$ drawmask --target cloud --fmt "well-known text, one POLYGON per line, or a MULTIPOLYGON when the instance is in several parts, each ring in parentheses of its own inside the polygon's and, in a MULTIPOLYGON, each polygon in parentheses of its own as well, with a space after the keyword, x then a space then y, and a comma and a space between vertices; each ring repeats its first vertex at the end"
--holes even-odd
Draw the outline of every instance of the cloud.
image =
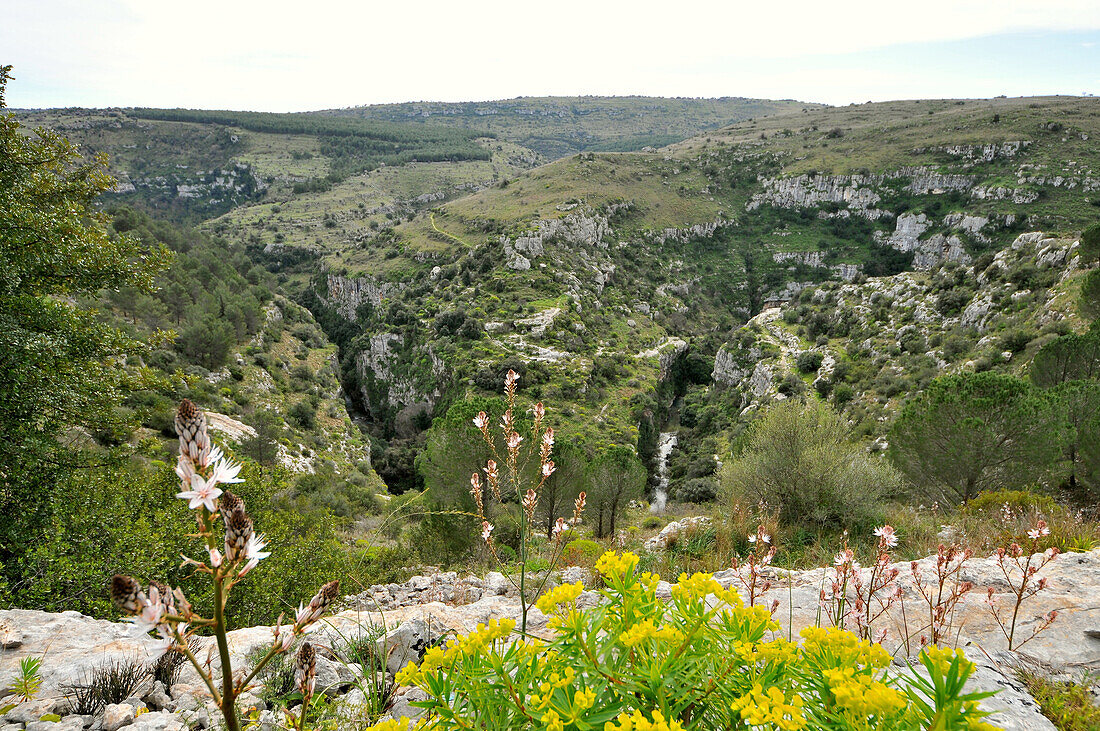
POLYGON ((823 54, 856 54, 901 44, 945 42, 1024 30, 1057 31, 1100 29, 1100 4, 1093 0, 1003 1, 992 14, 987 0, 928 0, 918 7, 867 0, 839 4, 818 2, 750 3, 737 0, 680 2, 563 0, 554 3, 421 1, 388 2, 192 0, 186 3, 143 0, 33 0, 6 10, 0 41, 19 78, 10 91, 12 105, 144 105, 299 110, 389 101, 486 99, 520 95, 638 93, 677 95, 747 95, 794 96, 784 89, 848 88, 851 80, 818 78, 815 88, 769 66, 823 54), (737 66, 757 68, 758 75, 715 74, 712 69, 737 66))

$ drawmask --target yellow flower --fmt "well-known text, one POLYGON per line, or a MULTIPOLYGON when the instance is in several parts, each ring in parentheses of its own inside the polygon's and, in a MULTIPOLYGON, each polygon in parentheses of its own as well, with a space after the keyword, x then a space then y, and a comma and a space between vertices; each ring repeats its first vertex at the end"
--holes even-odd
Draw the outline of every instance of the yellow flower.
POLYGON ((827 669, 822 672, 836 700, 837 705, 852 717, 862 721, 869 717, 884 718, 902 711, 907 705, 905 698, 900 692, 876 680, 871 676, 849 667, 840 669, 827 669))
POLYGON ((621 556, 612 551, 608 551, 598 560, 595 567, 600 573, 609 578, 616 576, 624 576, 634 568, 639 562, 639 557, 635 554, 631 552, 623 552, 621 556))
POLYGON ((577 582, 573 584, 565 584, 557 587, 545 593, 536 603, 536 607, 545 614, 549 615, 556 609, 558 605, 565 603, 573 603, 582 592, 583 588, 582 582, 577 582))
POLYGON ((574 705, 582 710, 586 710, 592 707, 595 703, 596 695, 593 690, 578 690, 574 695, 574 705))
MULTIPOLYGON (((409 731, 411 720, 404 716, 399 719, 388 718, 377 723, 367 728, 366 731, 409 731)), ((421 729, 425 727, 425 721, 421 718, 412 729, 421 729)))
POLYGON ((652 720, 648 720, 639 710, 634 710, 632 714, 621 713, 615 720, 606 722, 603 731, 683 731, 683 727, 679 721, 667 721, 660 711, 654 710, 651 716, 652 720))
POLYGON ((974 664, 967 660, 962 650, 958 649, 954 650, 943 648, 934 645, 925 649, 923 653, 931 662, 936 671, 943 675, 947 674, 953 661, 957 656, 959 663, 959 672, 971 673, 974 669, 974 664))
POLYGON ((620 639, 623 644, 628 647, 633 647, 655 636, 657 632, 652 620, 648 619, 634 625, 627 630, 620 634, 620 639))
POLYGON ((890 664, 891 658, 888 652, 880 645, 859 639, 854 633, 836 628, 808 627, 800 633, 805 641, 803 645, 803 655, 812 660, 814 664, 823 667, 852 667, 857 665, 875 668, 884 668, 890 664))
POLYGON ((807 723, 802 713, 803 699, 797 694, 793 694, 789 701, 782 690, 776 687, 769 687, 766 692, 758 682, 752 688, 749 693, 734 701, 731 705, 732 710, 737 711, 749 726, 763 726, 771 724, 782 731, 797 731, 806 727, 807 723))
POLYGON ((723 591, 721 585, 713 578, 712 574, 698 572, 689 577, 686 573, 680 575, 679 582, 671 587, 671 593, 674 599, 695 600, 703 599, 709 594, 723 591))
POLYGON ((553 710, 549 710, 541 719, 545 727, 546 731, 563 731, 564 725, 558 713, 553 710))

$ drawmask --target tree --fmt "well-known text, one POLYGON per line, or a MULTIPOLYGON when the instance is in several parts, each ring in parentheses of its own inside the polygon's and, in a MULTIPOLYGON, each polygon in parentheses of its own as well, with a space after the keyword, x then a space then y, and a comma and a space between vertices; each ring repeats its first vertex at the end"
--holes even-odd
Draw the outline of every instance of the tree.
POLYGON ((129 235, 109 233, 104 216, 94 208, 97 196, 115 185, 102 158, 86 162, 71 143, 52 131, 25 129, 6 109, 4 97, 11 66, 0 68, 0 440, 0 509, 6 517, 0 529, 0 563, 14 568, 13 557, 32 544, 49 510, 45 497, 58 474, 88 459, 88 453, 59 442, 72 428, 88 434, 119 428, 121 387, 127 376, 119 361, 141 345, 99 318, 96 312, 80 304, 105 289, 132 287, 141 292, 151 292, 155 275, 167 261, 164 249, 150 250, 129 235))
POLYGON ((1066 432, 1063 444, 1067 470, 1066 485, 1074 494, 1080 494, 1083 488, 1088 491, 1095 491, 1100 485, 1100 452, 1094 446, 1100 439, 1100 381, 1068 381, 1052 388, 1044 393, 1054 410, 1062 415, 1066 424, 1066 432))
POLYGON ((878 517, 877 508, 881 495, 900 492, 901 480, 896 471, 879 457, 871 455, 852 436, 845 420, 827 404, 815 400, 805 404, 794 399, 773 404, 753 426, 742 454, 724 465, 721 477, 722 494, 731 505, 764 504, 779 510, 781 520, 789 523, 818 526, 866 527, 878 517))
POLYGON ((1009 375, 991 372, 941 377, 933 380, 922 394, 905 405, 891 432, 889 453, 891 459, 916 488, 938 500, 964 503, 986 489, 1022 489, 1046 478, 1059 460, 1064 441, 1062 423, 1048 402, 1028 383, 1009 375))
POLYGON ((1100 259, 1100 224, 1095 224, 1083 232, 1080 241, 1079 253, 1082 259, 1085 263, 1092 263, 1100 259))
POLYGON ((193 362, 209 370, 218 369, 226 363, 229 353, 236 341, 236 336, 233 326, 225 320, 207 316, 184 330, 177 342, 177 346, 182 354, 193 362))
POLYGON ((1069 334, 1061 336, 1043 346, 1036 354, 1030 366, 1030 375, 1033 383, 1042 388, 1048 388, 1069 381, 1095 378, 1100 377, 1100 327, 1093 327, 1089 332, 1082 334, 1069 334))
POLYGON ((589 465, 586 471, 587 499, 589 510, 595 513, 595 537, 604 537, 615 532, 616 521, 621 511, 630 501, 642 497, 648 475, 643 464, 630 448, 616 445, 601 452, 589 465))
POLYGON ((545 528, 548 539, 552 537, 554 524, 558 517, 567 518, 572 515, 574 500, 584 488, 584 474, 587 465, 584 452, 572 443, 565 441, 556 444, 552 455, 556 470, 546 481, 540 494, 540 498, 535 514, 541 529, 545 528))
POLYGON ((255 433, 244 437, 241 441, 240 450, 242 454, 265 466, 274 466, 279 452, 279 443, 285 428, 283 421, 275 411, 267 409, 261 409, 256 411, 250 421, 255 433))
POLYGON ((1095 321, 1100 318, 1100 270, 1093 270, 1083 278, 1078 307, 1079 311, 1084 318, 1095 321))

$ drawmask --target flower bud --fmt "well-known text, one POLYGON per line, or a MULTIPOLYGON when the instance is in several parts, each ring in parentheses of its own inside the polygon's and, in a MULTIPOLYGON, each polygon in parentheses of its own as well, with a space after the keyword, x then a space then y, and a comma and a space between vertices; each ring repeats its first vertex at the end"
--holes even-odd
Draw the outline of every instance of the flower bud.
POLYGON ((112 599, 122 614, 131 615, 137 614, 142 608, 141 600, 142 592, 140 584, 130 576, 116 574, 112 577, 110 590, 112 599))
POLYGON ((310 696, 314 693, 316 666, 316 652, 311 643, 306 642, 300 647, 295 659, 295 667, 298 678, 299 689, 303 696, 310 696))
POLYGON ((229 517, 235 512, 239 511, 244 512, 246 507, 242 498, 227 490, 220 495, 218 507, 224 519, 228 521, 229 517))
POLYGON ((183 399, 179 405, 175 419, 175 428, 179 437, 180 449, 180 454, 189 458, 195 464, 204 464, 205 455, 210 451, 210 442, 205 414, 188 399, 183 399))
POLYGON ((253 523, 250 517, 242 510, 237 510, 226 519, 225 542, 225 552, 227 561, 231 564, 242 560, 246 557, 248 543, 253 534, 253 523))
POLYGON ((337 596, 339 589, 339 579, 324 584, 307 606, 298 610, 295 624, 297 628, 302 628, 315 621, 320 617, 337 596))

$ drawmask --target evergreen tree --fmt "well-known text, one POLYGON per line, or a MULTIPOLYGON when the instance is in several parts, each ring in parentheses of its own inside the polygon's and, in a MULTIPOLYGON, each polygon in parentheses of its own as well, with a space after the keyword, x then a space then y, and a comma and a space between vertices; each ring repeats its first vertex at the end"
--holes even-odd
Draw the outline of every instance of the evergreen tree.
POLYGON ((1100 377, 1100 327, 1094 327, 1086 334, 1070 334, 1062 336, 1044 345, 1036 354, 1030 366, 1030 374, 1032 382, 1039 387, 1047 388, 1069 381, 1100 377))
POLYGON ((614 533, 618 516, 629 502, 642 497, 648 473, 639 459, 629 447, 616 446, 604 450, 590 463, 586 472, 587 500, 591 517, 589 521, 595 523, 596 537, 603 537, 614 533))
POLYGON ((930 492, 933 498, 951 502, 968 501, 986 489, 1019 489, 1028 487, 1048 477, 1060 458, 1064 442, 1062 421, 1046 399, 1028 383, 1007 374, 985 372, 938 377, 915 399, 905 405, 891 432, 889 453, 892 460, 914 485, 930 492))

